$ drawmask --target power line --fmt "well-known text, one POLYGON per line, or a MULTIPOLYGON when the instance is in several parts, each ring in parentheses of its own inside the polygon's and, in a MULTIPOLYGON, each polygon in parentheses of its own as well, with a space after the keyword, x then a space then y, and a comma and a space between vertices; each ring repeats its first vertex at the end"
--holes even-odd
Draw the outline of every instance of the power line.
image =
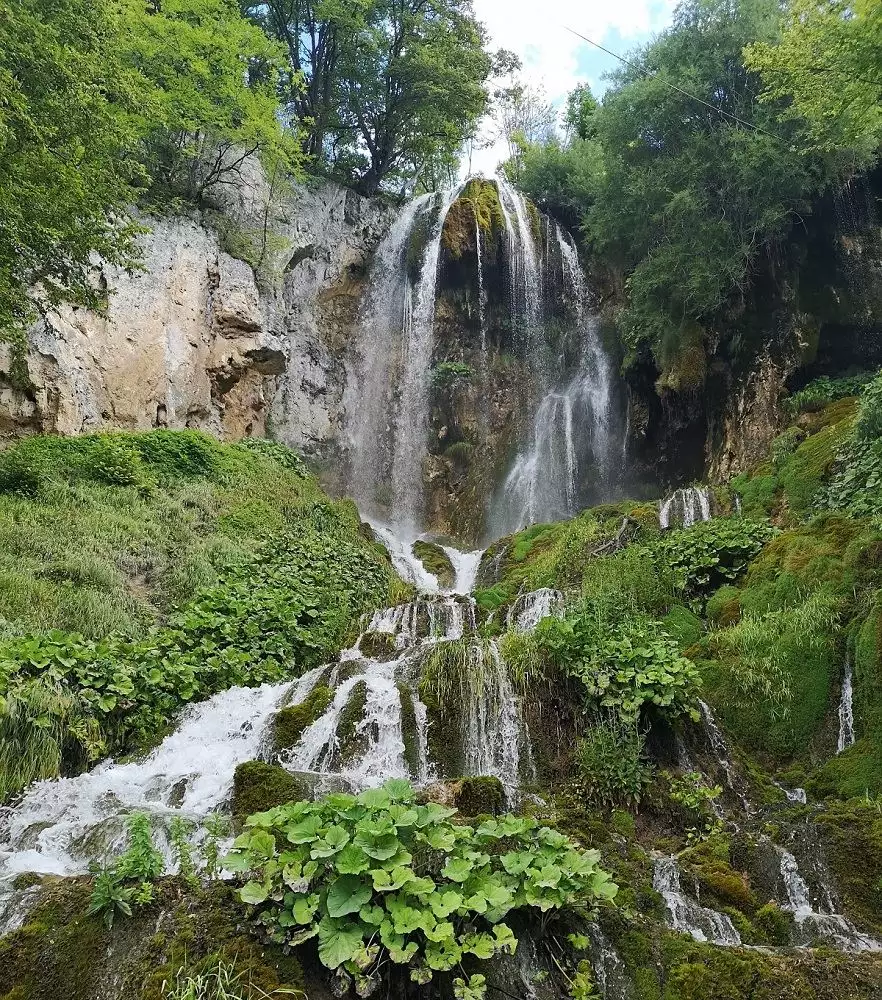
POLYGON ((584 41, 639 72, 646 77, 658 79, 661 84, 669 89, 678 93, 737 123, 766 135, 782 143, 781 137, 757 125, 720 108, 685 90, 660 78, 657 74, 652 74, 637 63, 624 57, 592 40, 571 28, 565 26, 565 29, 584 41))

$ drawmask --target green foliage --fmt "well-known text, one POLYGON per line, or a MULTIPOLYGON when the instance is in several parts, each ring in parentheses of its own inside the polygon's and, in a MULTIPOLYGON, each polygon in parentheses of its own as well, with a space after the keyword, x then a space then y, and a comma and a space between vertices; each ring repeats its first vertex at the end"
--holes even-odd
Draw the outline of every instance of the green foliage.
MULTIPOLYGON (((276 680, 333 657, 364 610, 384 604, 392 576, 386 556, 362 536, 357 511, 346 502, 332 504, 281 447, 225 446, 194 432, 157 431, 142 435, 94 435, 77 439, 31 438, 0 456, 0 511, 0 608, 7 616, 6 634, 0 640, 0 731, 7 737, 0 750, 0 796, 6 798, 32 780, 78 770, 108 752, 124 750, 160 732, 183 704, 235 685, 276 680), (142 614, 109 616, 115 605, 137 609, 132 578, 149 571, 162 578, 178 573, 190 600, 160 624, 147 624, 158 612, 149 602, 142 614), (201 580, 183 572, 194 550, 206 563, 201 580), (102 616, 82 615, 83 602, 93 593, 102 616), (81 623, 91 627, 91 636, 72 629, 81 623), (211 544, 216 550, 212 561, 203 555, 211 544)), ((166 585, 172 600, 179 588, 166 585)))
POLYGON ((355 177, 363 193, 372 194, 382 185, 390 189, 401 179, 414 176, 426 191, 434 189, 449 176, 455 176, 455 163, 462 141, 470 135, 486 107, 487 97, 483 84, 490 70, 490 58, 483 50, 483 31, 466 0, 436 0, 430 5, 417 1, 372 0, 356 5, 336 1, 316 4, 299 0, 271 0, 259 3, 247 1, 241 7, 272 36, 287 47, 287 65, 281 88, 282 99, 296 118, 305 123, 305 149, 320 169, 329 170, 348 181, 355 177), (318 39, 333 39, 333 44, 309 42, 318 39))
POLYGON ((142 228, 131 221, 129 211, 149 177, 174 193, 197 198, 235 173, 241 165, 242 150, 266 154, 294 169, 300 164, 297 148, 278 123, 275 89, 277 49, 226 0, 166 0, 161 7, 134 0, 117 0, 98 9, 83 0, 5 2, 0 25, 0 89, 5 94, 0 119, 0 213, 5 221, 0 237, 0 333, 20 337, 22 324, 33 315, 27 289, 40 287, 40 307, 66 300, 101 309, 106 293, 92 278, 95 257, 131 268, 138 261, 135 237, 142 228))
POLYGON ((696 825, 689 827, 686 832, 689 843, 695 843, 713 836, 720 832, 723 827, 722 821, 714 812, 714 803, 722 793, 722 786, 709 786, 701 772, 690 772, 680 775, 662 772, 668 783, 668 793, 671 800, 681 806, 696 819, 696 825))
POLYGON ((861 397, 857 418, 853 431, 845 441, 837 459, 837 465, 829 485, 826 501, 831 508, 844 510, 853 515, 879 517, 882 512, 882 417, 882 375, 878 375, 866 386, 861 397))
POLYGON ((793 416, 806 411, 812 411, 820 409, 832 402, 845 398, 860 395, 875 376, 876 372, 865 372, 854 375, 835 378, 822 376, 812 381, 789 397, 786 402, 787 411, 793 416))
POLYGON ((437 973, 455 969, 465 955, 485 960, 501 952, 513 952, 518 942, 504 919, 508 913, 524 907, 546 912, 571 905, 593 906, 599 900, 612 898, 617 888, 598 867, 598 852, 581 852, 562 834, 540 826, 534 819, 509 816, 488 820, 476 828, 450 822, 455 811, 436 804, 418 805, 408 782, 392 781, 357 796, 334 793, 317 802, 299 802, 252 816, 224 864, 228 869, 253 875, 240 890, 242 900, 256 908, 256 921, 271 941, 295 944, 317 938, 319 958, 326 967, 337 970, 342 983, 366 990, 378 983, 385 963, 408 966, 412 981, 427 984, 437 973))
POLYGON ((580 741, 577 750, 579 791, 591 805, 609 809, 620 807, 636 809, 652 777, 652 768, 646 757, 645 738, 635 722, 624 721, 615 714, 609 714, 592 725, 580 741))
POLYGON ((690 595, 701 595, 741 576, 750 561, 774 533, 774 529, 767 523, 751 521, 745 518, 715 518, 709 521, 698 523, 689 528, 666 532, 653 547, 655 559, 674 573, 680 587, 690 595))
POLYGON ((586 600, 563 619, 545 618, 536 629, 537 643, 542 654, 559 669, 581 684, 587 708, 600 707, 615 712, 625 721, 635 722, 642 712, 651 706, 661 714, 673 720, 685 714, 697 719, 698 674, 692 662, 680 653, 678 642, 668 634, 660 622, 638 613, 619 621, 610 618, 608 610, 586 600))
POLYGON ((809 0, 791 0, 784 8, 783 29, 775 44, 753 44, 745 52, 747 64, 762 74, 766 100, 786 99, 789 115, 807 121, 808 138, 817 149, 827 152, 844 147, 853 150, 859 164, 866 165, 876 157, 882 133, 882 73, 879 68, 878 54, 882 45, 882 15, 875 0, 834 0, 822 4, 809 0))
POLYGON ((432 386, 438 389, 449 389, 467 383, 473 379, 476 373, 473 367, 466 363, 451 361, 444 361, 435 366, 432 370, 430 377, 432 386))
POLYGON ((106 867, 96 875, 88 913, 101 914, 108 929, 112 926, 116 915, 132 916, 132 906, 149 904, 153 897, 153 885, 166 869, 162 854, 153 845, 153 832, 150 817, 144 813, 135 813, 130 816, 127 823, 128 839, 127 848, 112 867, 106 867))
POLYGON ((285 988, 272 989, 269 993, 254 983, 246 971, 237 969, 235 964, 219 959, 207 969, 193 973, 182 967, 177 970, 174 981, 163 983, 162 1000, 271 1000, 276 997, 291 996, 306 1000, 306 994, 301 990, 285 988))

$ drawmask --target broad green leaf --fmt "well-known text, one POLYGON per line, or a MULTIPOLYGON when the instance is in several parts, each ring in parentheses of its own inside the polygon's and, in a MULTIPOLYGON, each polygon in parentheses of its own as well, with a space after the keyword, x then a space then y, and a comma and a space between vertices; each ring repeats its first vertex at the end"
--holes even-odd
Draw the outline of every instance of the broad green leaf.
POLYGON ((268 897, 269 894, 267 889, 263 884, 252 881, 245 884, 239 891, 239 895, 242 902, 251 905, 257 905, 264 902, 268 897))
POLYGON ((362 946, 363 935, 360 926, 356 923, 324 917, 318 925, 318 936, 319 940, 318 951, 321 962, 329 969, 335 969, 346 962, 352 960, 362 946))
POLYGON ((331 885, 328 891, 326 903, 328 913, 331 917, 336 918, 349 914, 358 912, 372 897, 372 888, 355 875, 344 875, 337 878, 331 885))

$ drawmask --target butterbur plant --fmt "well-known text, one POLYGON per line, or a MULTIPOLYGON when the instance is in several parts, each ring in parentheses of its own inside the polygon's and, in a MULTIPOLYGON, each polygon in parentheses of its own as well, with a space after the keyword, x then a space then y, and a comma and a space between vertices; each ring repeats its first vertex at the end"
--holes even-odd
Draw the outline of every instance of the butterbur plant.
MULTIPOLYGON (((413 982, 428 984, 436 973, 456 970, 467 955, 483 960, 503 952, 514 953, 518 942, 504 918, 515 909, 532 908, 546 914, 565 906, 592 908, 597 902, 614 898, 617 887, 598 866, 599 852, 579 850, 566 836, 531 819, 509 815, 473 827, 450 822, 456 810, 433 803, 417 805, 411 784, 399 779, 357 795, 331 794, 319 801, 290 803, 250 817, 223 866, 248 878, 239 891, 241 900, 254 908, 254 919, 270 942, 292 946, 317 938, 319 960, 335 973, 341 993, 353 984, 361 997, 369 995, 395 965, 406 967, 413 982)), ((483 978, 475 975, 463 977, 457 987, 464 998, 479 1000, 486 994, 483 978)))

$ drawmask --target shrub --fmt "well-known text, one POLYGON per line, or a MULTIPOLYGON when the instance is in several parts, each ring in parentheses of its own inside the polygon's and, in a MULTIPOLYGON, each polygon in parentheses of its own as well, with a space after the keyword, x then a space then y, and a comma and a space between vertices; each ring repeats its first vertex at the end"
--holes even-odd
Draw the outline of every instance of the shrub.
POLYGON ((652 769, 646 758, 645 739, 635 722, 624 722, 614 714, 610 714, 593 725, 579 742, 577 753, 579 773, 578 783, 580 790, 590 804, 609 809, 618 807, 637 808, 652 777, 652 769))
POLYGON ((849 397, 859 395, 865 391, 867 386, 876 376, 876 372, 866 372, 835 379, 828 376, 823 376, 810 382, 803 388, 793 393, 786 401, 786 408, 793 417, 801 412, 820 409, 832 402, 849 397))
POLYGON ((649 705, 672 720, 686 714, 697 721, 699 714, 696 706, 699 677, 694 664, 680 653, 678 643, 666 631, 662 623, 643 615, 632 614, 623 621, 612 620, 587 602, 563 619, 545 618, 536 629, 536 640, 544 656, 556 666, 582 685, 588 710, 598 707, 615 711, 623 720, 633 722, 649 705))
POLYGON ((418 805, 409 782, 396 780, 356 796, 334 793, 317 802, 299 802, 250 817, 225 864, 229 870, 254 876, 239 890, 242 901, 254 907, 255 921, 270 941, 292 946, 317 938, 319 960, 336 973, 342 992, 353 980, 361 996, 375 988, 389 964, 408 967, 412 981, 428 984, 436 973, 454 969, 467 954, 483 960, 501 952, 514 952, 517 942, 504 917, 515 909, 532 908, 545 912, 576 904, 589 906, 613 897, 617 888, 598 866, 598 852, 580 852, 568 838, 530 818, 507 816, 486 821, 476 828, 451 823, 455 810, 435 804, 418 805))
POLYGON ((655 544, 652 550, 656 560, 669 568, 674 574, 681 588, 689 594, 701 595, 737 578, 759 552, 764 544, 775 534, 775 529, 766 522, 754 521, 744 518, 716 518, 710 521, 698 523, 687 529, 666 532, 655 544))
POLYGON ((126 850, 113 866, 96 873, 89 909, 89 914, 101 914, 107 927, 112 927, 115 917, 120 914, 131 916, 133 906, 146 904, 152 902, 154 882, 165 873, 165 860, 153 843, 153 832, 150 817, 142 812, 130 815, 127 823, 128 841, 126 850))

